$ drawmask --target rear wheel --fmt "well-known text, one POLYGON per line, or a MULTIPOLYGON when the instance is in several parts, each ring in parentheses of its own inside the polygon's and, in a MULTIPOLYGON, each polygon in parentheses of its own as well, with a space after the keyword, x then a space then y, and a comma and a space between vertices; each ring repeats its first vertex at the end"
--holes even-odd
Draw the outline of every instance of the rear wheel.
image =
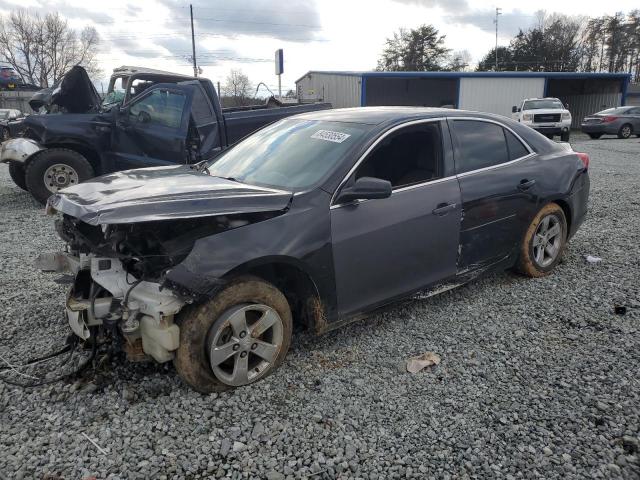
POLYGON ((627 139, 631 136, 633 132, 633 127, 629 124, 625 124, 620 127, 617 136, 622 139, 627 139))
POLYGON ((591 139, 599 139, 602 135, 602 133, 590 133, 588 134, 591 139))
POLYGON ((9 172, 10 176, 16 185, 20 188, 24 190, 28 190, 26 185, 24 165, 20 163, 14 162, 9 162, 9 172))
POLYGON ((535 217, 526 232, 521 245, 517 268, 523 274, 532 277, 541 277, 549 274, 560 261, 566 244, 567 234, 567 221, 563 210, 557 203, 550 203, 541 209, 535 217))
POLYGON ((208 393, 246 385, 262 379, 277 369, 285 358, 291 342, 292 322, 290 307, 284 295, 273 285, 255 277, 243 277, 231 283, 207 303, 184 311, 178 321, 180 328, 180 343, 174 362, 177 372, 184 381, 199 392, 208 393))
POLYGON ((78 184, 93 177, 94 169, 84 156, 72 150, 61 148, 52 148, 40 152, 29 162, 25 172, 26 184, 29 191, 35 199, 44 204, 49 196, 66 187, 78 184))

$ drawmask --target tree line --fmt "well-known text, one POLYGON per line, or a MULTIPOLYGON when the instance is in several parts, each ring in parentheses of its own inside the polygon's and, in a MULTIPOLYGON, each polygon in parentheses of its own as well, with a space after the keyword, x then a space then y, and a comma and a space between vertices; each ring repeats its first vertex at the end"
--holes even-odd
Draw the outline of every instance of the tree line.
MULTIPOLYGON (((511 39, 508 46, 498 46, 496 66, 496 49, 492 48, 477 65, 476 71, 548 71, 571 72, 623 72, 632 74, 632 82, 640 83, 640 10, 634 10, 627 14, 623 13, 599 17, 574 17, 557 14, 547 15, 543 12, 537 12, 538 23, 526 30, 521 29, 517 35, 511 39)), ((437 29, 431 25, 424 25, 415 29, 408 30, 402 29, 386 40, 385 46, 379 58, 377 69, 391 71, 457 71, 470 69, 468 51, 453 52, 445 46, 445 35, 440 35, 437 29)))

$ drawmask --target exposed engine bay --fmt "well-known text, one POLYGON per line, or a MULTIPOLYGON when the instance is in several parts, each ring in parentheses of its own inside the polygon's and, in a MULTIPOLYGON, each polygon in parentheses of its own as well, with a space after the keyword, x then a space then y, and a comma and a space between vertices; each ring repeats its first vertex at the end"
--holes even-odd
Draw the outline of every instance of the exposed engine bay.
POLYGON ((158 362, 166 362, 174 357, 173 351, 179 347, 179 327, 175 323, 175 317, 185 305, 198 298, 181 289, 172 288, 165 278, 168 271, 185 259, 198 239, 255 222, 273 215, 269 212, 123 224, 91 225, 66 214, 56 221, 56 230, 67 245, 67 251, 40 255, 35 265, 44 271, 64 273, 61 281, 71 284, 66 303, 66 316, 72 331, 83 340, 88 340, 94 331, 119 341, 129 360, 136 361, 152 358, 158 362))

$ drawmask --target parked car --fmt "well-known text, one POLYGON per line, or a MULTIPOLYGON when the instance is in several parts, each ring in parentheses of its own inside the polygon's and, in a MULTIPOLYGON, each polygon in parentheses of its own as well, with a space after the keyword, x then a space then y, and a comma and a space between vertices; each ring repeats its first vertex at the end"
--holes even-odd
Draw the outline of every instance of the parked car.
POLYGON ((606 134, 616 135, 620 138, 625 139, 630 137, 634 134, 640 138, 640 107, 634 106, 622 106, 624 107, 609 108, 584 118, 581 125, 582 132, 586 133, 593 139, 597 139, 606 134))
POLYGON ((66 310, 71 330, 83 340, 94 338, 106 327, 116 334, 129 354, 143 353, 160 362, 173 360, 180 376, 196 390, 207 392, 245 385, 265 377, 282 363, 291 342, 292 323, 305 324, 321 334, 359 318, 378 307, 420 291, 432 294, 456 287, 488 271, 513 267, 532 278, 547 275, 559 264, 566 243, 585 218, 589 190, 588 155, 573 152, 569 144, 556 144, 529 128, 501 116, 456 110, 401 107, 369 107, 306 113, 266 126, 216 157, 198 164, 130 170, 103 176, 55 193, 48 201, 47 211, 58 216, 56 229, 69 246, 63 253, 43 255, 38 263, 41 269, 74 275, 66 310))
POLYGON ((29 191, 37 201, 45 203, 47 197, 61 189, 84 181, 97 175, 138 167, 195 163, 215 156, 223 149, 259 128, 282 118, 303 112, 330 108, 331 104, 321 103, 274 108, 261 107, 222 110, 217 94, 210 80, 137 67, 123 67, 115 71, 104 103, 99 96, 84 69, 76 65, 56 87, 39 92, 29 101, 34 110, 45 110, 49 114, 31 115, 22 122, 23 136, 3 143, 0 153, 0 162, 8 163, 12 179, 20 187, 29 191), (117 89, 116 81, 123 89, 117 89))
POLYGON ((4 141, 8 140, 12 136, 11 134, 12 128, 11 124, 21 120, 25 116, 20 110, 14 109, 0 109, 0 120, 1 136, 1 140, 4 141))
POLYGON ((558 134, 563 142, 568 142, 570 138, 571 121, 572 117, 569 111, 558 98, 549 97, 547 98, 530 98, 523 100, 521 106, 512 106, 512 118, 536 130, 551 139, 558 134))
POLYGON ((13 90, 19 87, 23 83, 21 78, 18 74, 13 67, 6 65, 0 65, 0 90, 13 90))

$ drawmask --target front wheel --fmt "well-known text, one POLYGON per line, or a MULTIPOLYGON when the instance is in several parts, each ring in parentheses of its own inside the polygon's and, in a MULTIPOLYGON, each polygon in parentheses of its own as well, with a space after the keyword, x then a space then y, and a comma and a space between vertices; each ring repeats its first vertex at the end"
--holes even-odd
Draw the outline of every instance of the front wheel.
POLYGON ((26 182, 29 191, 37 201, 44 204, 49 196, 66 187, 75 185, 94 177, 94 169, 84 156, 72 150, 61 148, 51 148, 38 153, 27 165, 25 174, 26 182))
POLYGON ((590 133, 588 134, 591 139, 599 139, 602 135, 602 133, 590 133))
POLYGON ((174 362, 177 372, 183 380, 197 391, 208 393, 246 385, 262 379, 277 369, 283 361, 290 346, 292 330, 292 315, 287 299, 275 286, 256 277, 243 277, 231 282, 209 302, 182 312, 178 321, 180 328, 180 343, 174 362))
POLYGON ((629 124, 625 124, 623 125, 622 125, 618 132, 618 138, 624 139, 628 139, 632 135, 633 131, 633 127, 629 124))
POLYGON ((522 274, 532 277, 541 277, 549 274, 560 261, 566 244, 567 236, 567 223, 565 213, 557 203, 550 203, 540 210, 531 223, 525 234, 521 245, 517 268, 522 274))
POLYGON ((568 131, 566 132, 561 133, 561 141, 564 142, 569 142, 570 136, 570 132, 568 131))

